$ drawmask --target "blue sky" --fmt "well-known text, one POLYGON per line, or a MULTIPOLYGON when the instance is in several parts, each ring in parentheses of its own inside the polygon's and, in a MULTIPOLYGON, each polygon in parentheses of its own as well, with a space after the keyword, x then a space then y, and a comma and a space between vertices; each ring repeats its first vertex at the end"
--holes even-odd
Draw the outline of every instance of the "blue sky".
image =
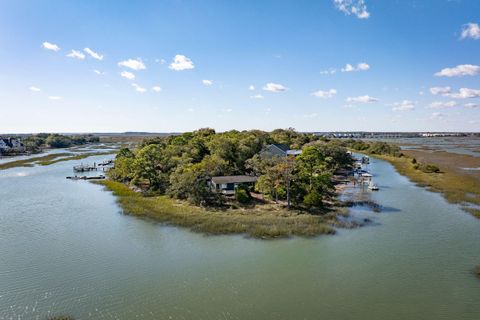
POLYGON ((480 131, 480 0, 337 0, 307 1, 298 0, 192 1, 171 0, 159 1, 38 1, 2 0, 0 7, 0 132, 111 132, 134 131, 170 132, 186 131, 208 126, 220 130, 257 128, 266 130, 291 127, 304 131, 480 131))

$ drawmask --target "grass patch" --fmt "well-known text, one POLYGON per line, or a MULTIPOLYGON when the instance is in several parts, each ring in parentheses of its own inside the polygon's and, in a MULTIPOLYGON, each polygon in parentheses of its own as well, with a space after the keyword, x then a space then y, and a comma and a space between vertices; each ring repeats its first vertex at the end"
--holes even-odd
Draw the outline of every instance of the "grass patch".
POLYGON ((477 276, 478 277, 480 277, 480 265, 479 265, 475 267, 474 272, 477 276))
POLYGON ((116 152, 110 151, 106 152, 96 152, 84 153, 77 155, 67 157, 63 158, 57 158, 50 160, 37 161, 39 162, 37 163, 43 166, 49 165, 63 161, 78 160, 93 156, 108 155, 114 154, 116 152))
POLYGON ((57 153, 55 154, 51 154, 43 156, 35 157, 33 157, 26 159, 14 161, 9 162, 0 164, 0 170, 8 169, 16 167, 29 167, 33 166, 36 162, 43 161, 51 161, 60 157, 72 156, 72 153, 57 153))
MULTIPOLYGON (((442 193, 442 194, 448 202, 457 204, 470 203, 480 206, 480 180, 476 176, 463 173, 454 167, 459 159, 466 156, 462 155, 440 153, 436 154, 424 153, 426 160, 435 161, 435 156, 440 156, 439 160, 442 161, 442 172, 429 172, 432 170, 427 170, 423 171, 416 168, 417 163, 412 163, 412 158, 408 156, 403 157, 377 156, 376 157, 390 162, 400 174, 406 176, 412 181, 418 185, 426 188, 431 191, 442 193)), ((473 208, 463 207, 463 209, 479 219, 480 217, 480 210, 473 208)), ((406 150, 405 153, 412 152, 417 156, 423 152, 416 150, 417 151, 406 150)))
POLYGON ((310 237, 322 234, 335 234, 335 229, 331 226, 337 221, 334 213, 323 215, 313 215, 295 211, 290 211, 276 206, 262 205, 246 209, 229 209, 223 210, 207 209, 195 206, 183 201, 179 201, 166 196, 146 197, 139 193, 133 191, 121 183, 109 180, 93 182, 103 185, 114 194, 125 213, 135 216, 151 218, 155 220, 177 226, 188 228, 193 231, 208 234, 246 234, 252 237, 266 239, 288 237, 292 235, 310 237))

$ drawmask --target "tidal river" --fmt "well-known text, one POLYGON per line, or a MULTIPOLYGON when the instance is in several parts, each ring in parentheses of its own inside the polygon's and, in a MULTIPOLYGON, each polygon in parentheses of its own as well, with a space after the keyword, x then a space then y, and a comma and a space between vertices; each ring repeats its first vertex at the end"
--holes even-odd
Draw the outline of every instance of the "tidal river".
POLYGON ((362 212, 360 208, 354 210, 354 214, 365 214, 374 221, 371 225, 353 230, 339 230, 338 235, 267 241, 249 239, 241 236, 206 236, 123 215, 113 196, 97 185, 84 181, 65 180, 74 164, 104 160, 105 155, 84 160, 61 162, 50 166, 12 169, 0 171, 0 319, 46 319, 50 316, 69 315, 77 319, 364 319, 372 320, 399 319, 480 319, 480 280, 472 274, 473 267, 480 264, 480 221, 443 200, 441 196, 417 187, 400 175, 386 162, 374 160, 369 166, 380 189, 372 197, 385 208, 381 213, 362 212))

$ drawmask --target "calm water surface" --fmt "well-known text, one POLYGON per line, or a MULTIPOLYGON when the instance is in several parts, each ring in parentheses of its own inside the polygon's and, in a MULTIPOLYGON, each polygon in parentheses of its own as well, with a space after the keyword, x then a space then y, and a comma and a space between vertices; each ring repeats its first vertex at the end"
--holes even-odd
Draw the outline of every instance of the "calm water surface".
MULTIPOLYGON (((370 226, 353 230, 340 230, 337 235, 307 239, 299 238, 270 241, 247 239, 241 236, 205 236, 123 215, 110 192, 102 191, 102 187, 83 181, 69 181, 64 177, 71 174, 71 167, 85 160, 64 162, 45 167, 15 168, 0 172, 0 319, 44 319, 51 315, 69 314, 78 319, 379 319, 480 319, 480 281, 472 273, 473 266, 480 264, 480 222, 456 207, 445 202, 439 195, 420 189, 401 176, 387 163, 373 159, 370 166, 381 189, 372 196, 387 209, 378 214, 366 212, 375 222, 370 226)), ((88 158, 89 162, 104 160, 103 156, 88 158)))

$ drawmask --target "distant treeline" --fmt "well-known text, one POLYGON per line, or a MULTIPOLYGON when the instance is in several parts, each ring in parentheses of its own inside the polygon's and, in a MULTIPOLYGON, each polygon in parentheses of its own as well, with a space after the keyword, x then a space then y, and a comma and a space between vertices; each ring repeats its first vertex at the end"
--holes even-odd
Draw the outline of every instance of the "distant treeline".
POLYGON ((99 137, 91 135, 73 135, 69 136, 65 135, 57 134, 40 133, 24 137, 22 137, 21 140, 27 151, 34 152, 40 151, 41 149, 46 147, 51 148, 66 148, 77 145, 83 145, 89 143, 94 143, 99 142, 99 137))

